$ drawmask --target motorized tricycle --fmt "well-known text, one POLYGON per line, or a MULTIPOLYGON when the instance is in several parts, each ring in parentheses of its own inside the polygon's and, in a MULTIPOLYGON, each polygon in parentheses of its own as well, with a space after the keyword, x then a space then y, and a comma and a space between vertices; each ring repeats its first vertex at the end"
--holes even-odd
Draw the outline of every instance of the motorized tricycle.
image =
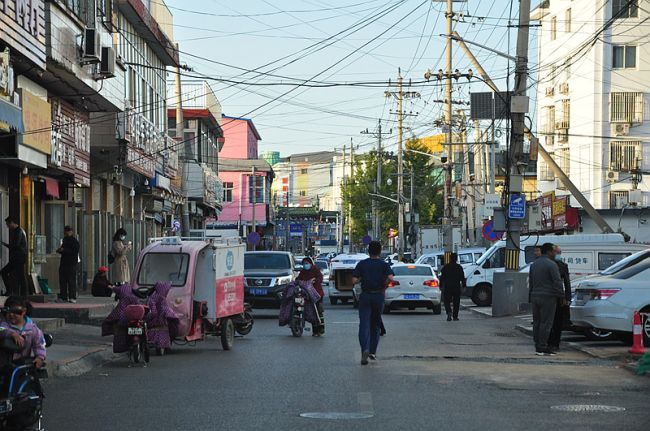
POLYGON ((244 274, 243 269, 245 247, 238 238, 186 239, 178 237, 165 237, 153 240, 151 244, 142 250, 137 260, 131 285, 133 289, 137 290, 143 287, 150 287, 159 282, 171 283, 171 288, 166 296, 167 302, 172 308, 179 320, 174 336, 177 341, 191 342, 205 339, 207 335, 220 336, 223 349, 230 350, 233 346, 236 331, 244 336, 252 330, 253 320, 250 310, 244 302, 244 274))

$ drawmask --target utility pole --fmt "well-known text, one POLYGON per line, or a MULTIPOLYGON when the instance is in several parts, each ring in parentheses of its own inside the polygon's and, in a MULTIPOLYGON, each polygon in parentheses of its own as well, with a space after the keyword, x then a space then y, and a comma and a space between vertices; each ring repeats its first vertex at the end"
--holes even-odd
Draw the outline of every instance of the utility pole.
MULTIPOLYGON (((341 208, 341 252, 344 252, 345 240, 345 224, 349 223, 348 218, 350 217, 349 210, 350 207, 348 202, 345 206, 341 208), (345 213, 348 213, 346 218, 345 213)), ((346 145, 343 145, 343 175, 344 189, 347 196, 347 200, 349 201, 348 178, 346 168, 346 145)))
POLYGON ((397 175, 398 181, 397 185, 398 205, 398 254, 400 261, 403 255, 404 249, 405 232, 404 225, 404 192, 403 153, 403 118, 407 116, 413 116, 418 114, 406 114, 403 109, 403 100, 406 98, 419 98, 421 93, 415 92, 407 92, 403 91, 403 78, 401 74, 401 69, 398 69, 398 77, 397 92, 386 91, 384 96, 396 98, 398 103, 397 115, 398 119, 397 128, 398 137, 397 160, 397 175))
MULTIPOLYGON (((256 232, 256 208, 257 200, 256 196, 257 192, 256 179, 256 168, 254 165, 252 168, 252 174, 251 178, 252 184, 252 212, 251 233, 256 232)), ((254 251, 256 246, 254 243, 252 248, 254 251)))
POLYGON ((449 263, 451 259, 451 254, 453 251, 453 219, 452 208, 450 204, 452 177, 451 169, 454 165, 453 129, 452 92, 452 60, 453 62, 452 49, 453 19, 454 18, 453 5, 453 0, 447 0, 447 10, 446 14, 447 26, 446 55, 446 104, 445 119, 448 127, 447 134, 447 146, 449 153, 448 157, 449 165, 445 170, 444 203, 444 215, 443 219, 444 239, 444 264, 449 263))
MULTIPOLYGON (((190 237, 190 227, 189 206, 187 198, 189 180, 188 175, 189 171, 188 166, 190 161, 188 152, 186 151, 188 147, 184 140, 184 121, 182 105, 182 96, 181 79, 180 64, 176 68, 175 84, 176 88, 176 136, 182 144, 182 158, 183 162, 182 167, 182 191, 184 198, 182 206, 181 237, 190 237)), ((178 51, 178 44, 175 45, 178 51)))
MULTIPOLYGON (((371 132, 367 129, 359 133, 377 138, 377 156, 376 181, 374 189, 374 193, 378 194, 381 187, 382 175, 383 154, 382 141, 382 136, 392 134, 392 128, 387 132, 382 132, 381 119, 379 119, 377 132, 371 132)), ((373 226, 372 230, 374 239, 379 240, 381 236, 381 217, 379 209, 379 203, 373 198, 372 204, 373 222, 373 226)))
MULTIPOLYGON (((353 253, 352 236, 353 223, 352 214, 352 201, 350 198, 348 201, 349 206, 348 207, 349 216, 348 225, 348 233, 349 249, 349 253, 353 253)), ((354 149, 352 141, 352 138, 350 138, 350 179, 352 179, 354 172, 354 149)))
MULTIPOLYGON (((515 81, 515 87, 511 105, 511 121, 510 168, 508 182, 508 206, 514 198, 520 198, 523 188, 523 179, 520 163, 522 159, 525 125, 525 118, 528 108, 528 99, 526 95, 528 72, 528 46, 530 15, 530 0, 520 0, 517 46, 516 52, 515 81)), ((521 220, 508 217, 505 263, 506 271, 519 271, 519 265, 521 220)))
POLYGON ((417 238, 415 226, 416 221, 415 218, 415 210, 414 206, 415 200, 414 194, 415 190, 415 184, 414 170, 411 166, 410 175, 410 197, 409 212, 410 224, 409 231, 411 238, 410 242, 412 247, 411 259, 415 259, 416 255, 416 246, 417 238))

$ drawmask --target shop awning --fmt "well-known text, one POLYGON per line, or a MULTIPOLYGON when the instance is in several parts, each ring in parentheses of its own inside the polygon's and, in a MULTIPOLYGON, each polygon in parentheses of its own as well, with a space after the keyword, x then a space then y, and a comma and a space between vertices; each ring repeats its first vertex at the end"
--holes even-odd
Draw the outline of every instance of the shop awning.
POLYGON ((16 130, 19 133, 24 133, 24 125, 22 117, 22 110, 18 107, 7 101, 0 99, 0 122, 8 123, 11 128, 16 130))
POLYGON ((60 197, 59 192, 59 186, 58 181, 53 179, 47 178, 45 178, 46 191, 46 195, 50 196, 50 197, 58 199, 60 197))

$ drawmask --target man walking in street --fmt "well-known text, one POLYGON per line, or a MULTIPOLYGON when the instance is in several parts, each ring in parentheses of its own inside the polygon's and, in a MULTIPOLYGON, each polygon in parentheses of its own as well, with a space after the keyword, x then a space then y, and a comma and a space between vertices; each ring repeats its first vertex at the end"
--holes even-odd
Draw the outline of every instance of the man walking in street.
POLYGON ((80 244, 74 236, 74 230, 69 226, 64 226, 64 237, 61 246, 57 249, 57 253, 61 254, 59 273, 60 290, 59 299, 62 302, 67 302, 76 303, 77 264, 78 266, 80 244))
POLYGON ((564 288, 564 296, 558 300, 553 325, 548 344, 551 351, 555 352, 559 351, 562 332, 565 323, 569 318, 570 309, 569 305, 571 300, 571 283, 568 265, 562 260, 561 255, 562 252, 560 246, 556 245, 554 246, 555 260, 558 267, 564 288))
POLYGON ((452 321, 452 302, 453 304, 453 320, 458 322, 458 318, 460 303, 460 299, 462 292, 466 285, 466 280, 464 275, 464 271, 461 265, 456 262, 458 258, 457 253, 451 253, 450 262, 443 266, 440 273, 440 279, 443 290, 443 298, 445 309, 447 316, 447 321, 452 321))
POLYGON ((381 316, 384 307, 385 291, 388 282, 393 280, 394 275, 390 265, 381 258, 381 243, 373 240, 369 245, 368 250, 369 258, 359 262, 353 272, 353 283, 361 283, 362 292, 359 298, 359 341, 362 353, 361 364, 368 365, 368 359, 376 360, 376 354, 380 336, 381 316))
POLYGON ((0 272, 3 281, 7 291, 8 296, 14 295, 27 296, 27 286, 25 276, 25 266, 27 259, 27 241, 25 232, 16 222, 12 217, 6 217, 5 222, 9 230, 9 242, 2 244, 9 249, 9 261, 0 272))
POLYGON ((542 245, 541 251, 542 255, 533 262, 530 268, 529 281, 529 286, 533 312, 533 334, 536 350, 536 354, 542 356, 556 354, 548 348, 548 342, 553 323, 558 301, 564 297, 563 286, 558 266, 555 262, 555 256, 554 245, 550 243, 546 243, 542 245))

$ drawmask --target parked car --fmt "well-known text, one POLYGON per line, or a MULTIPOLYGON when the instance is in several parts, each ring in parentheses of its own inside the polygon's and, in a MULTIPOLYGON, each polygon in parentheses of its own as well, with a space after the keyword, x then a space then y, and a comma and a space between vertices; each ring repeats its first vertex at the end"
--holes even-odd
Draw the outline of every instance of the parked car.
POLYGON ((329 282, 330 270, 329 261, 324 259, 316 259, 315 261, 315 265, 320 269, 322 274, 323 274, 323 283, 326 284, 329 282))
POLYGON ((353 290, 354 284, 352 281, 352 273, 358 263, 359 262, 369 257, 367 254, 359 253, 353 254, 341 254, 336 256, 330 263, 330 279, 328 292, 331 305, 336 305, 340 301, 346 304, 353 299, 353 290))
POLYGON ((293 255, 288 252, 274 251, 256 251, 244 253, 244 287, 245 301, 249 303, 255 308, 279 308, 282 293, 287 285, 295 279, 296 273, 299 269, 295 266, 293 255))
MULTIPOLYGON (((596 277, 585 280, 577 287, 571 305, 571 320, 574 326, 583 330, 596 329, 603 332, 611 331, 615 335, 623 339, 629 339, 633 329, 633 320, 634 312, 650 313, 650 289, 647 284, 650 277, 650 259, 645 259, 640 262, 610 275, 596 277)), ((650 343, 650 319, 645 317, 643 327, 644 343, 650 343)))
MULTIPOLYGON (((458 258, 458 263, 465 268, 474 265, 481 256, 486 250, 485 248, 462 248, 457 250, 458 258)), ((415 263, 422 264, 427 264, 433 267, 437 272, 441 269, 443 265, 444 251, 439 251, 437 252, 424 254, 417 259, 415 263)))
MULTIPOLYGON (((439 287, 439 280, 432 267, 426 264, 411 264, 395 263, 392 268, 395 275, 394 280, 390 282, 386 291, 384 312, 389 313, 392 309, 405 308, 412 310, 419 308, 425 308, 433 310, 433 314, 441 314, 441 293, 439 287)), ((358 299, 361 293, 361 288, 359 284, 356 284, 353 291, 355 308, 358 306, 358 299)))

